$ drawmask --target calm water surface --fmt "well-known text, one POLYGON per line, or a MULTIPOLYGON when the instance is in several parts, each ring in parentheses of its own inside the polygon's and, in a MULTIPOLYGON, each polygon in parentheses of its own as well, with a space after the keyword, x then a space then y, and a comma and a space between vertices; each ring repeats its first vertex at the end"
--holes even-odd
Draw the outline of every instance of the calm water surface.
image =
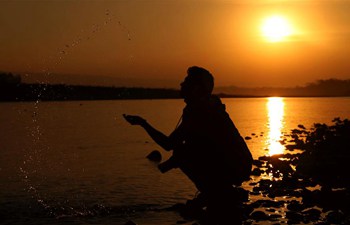
MULTIPOLYGON (((175 213, 162 210, 176 203, 182 203, 195 195, 196 190, 189 180, 176 169, 163 175, 158 172, 155 164, 145 159, 146 154, 155 149, 160 149, 146 134, 141 128, 128 125, 122 118, 123 113, 141 115, 157 128, 167 134, 174 129, 181 115, 184 104, 181 100, 130 100, 125 101, 89 101, 25 103, 0 103, 0 216, 6 224, 60 224, 64 223, 81 224, 123 224, 130 219, 140 224, 158 225, 173 224, 182 219, 175 213)), ((315 122, 330 123, 333 117, 350 118, 350 98, 241 98, 237 99, 223 99, 227 110, 243 137, 249 136, 253 138, 247 142, 255 158, 264 155, 283 153, 284 149, 279 142, 282 135, 301 124, 309 127, 315 122)), ((170 154, 164 153, 162 157, 167 158, 170 154)))

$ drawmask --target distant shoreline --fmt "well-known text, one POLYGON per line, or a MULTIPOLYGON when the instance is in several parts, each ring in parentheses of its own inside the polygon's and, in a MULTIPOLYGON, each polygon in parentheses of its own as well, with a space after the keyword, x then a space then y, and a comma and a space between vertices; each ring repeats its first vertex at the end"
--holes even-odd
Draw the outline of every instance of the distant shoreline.
MULTIPOLYGON (((175 89, 157 88, 127 87, 112 87, 90 86, 55 84, 32 84, 20 83, 13 85, 0 85, 0 102, 19 102, 42 101, 63 101, 86 100, 121 100, 154 99, 181 99, 179 91, 175 89)), ((347 95, 334 93, 333 95, 329 95, 318 93, 307 95, 255 95, 233 94, 228 94, 221 92, 215 94, 222 98, 256 98, 279 97, 350 97, 350 94, 347 95)))
MULTIPOLYGON (((120 86, 118 87, 112 86, 98 86, 76 85, 61 84, 39 83, 26 83, 22 82, 21 76, 16 74, 0 72, 0 102, 11 101, 46 101, 101 100, 145 99, 180 99, 180 92, 178 89, 162 88, 131 87, 120 86)), ((319 80, 313 83, 310 83, 304 86, 291 87, 287 88, 277 87, 252 87, 254 88, 232 86, 216 87, 213 93, 222 98, 251 98, 282 97, 350 97, 350 80, 329 79, 327 80, 319 80)))

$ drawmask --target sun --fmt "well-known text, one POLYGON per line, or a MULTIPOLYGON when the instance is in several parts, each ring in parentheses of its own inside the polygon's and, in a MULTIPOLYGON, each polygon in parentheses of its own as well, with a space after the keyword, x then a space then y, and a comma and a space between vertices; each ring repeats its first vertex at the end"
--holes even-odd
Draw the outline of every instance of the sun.
POLYGON ((292 29, 290 24, 287 19, 281 16, 271 16, 263 21, 263 23, 261 27, 262 35, 270 42, 278 42, 285 41, 289 35, 290 36, 292 33, 292 29))

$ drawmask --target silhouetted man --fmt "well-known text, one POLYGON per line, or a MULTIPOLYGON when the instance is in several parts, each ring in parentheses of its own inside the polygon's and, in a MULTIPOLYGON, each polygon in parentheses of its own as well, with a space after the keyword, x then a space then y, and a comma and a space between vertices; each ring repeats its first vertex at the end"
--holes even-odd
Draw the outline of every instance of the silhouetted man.
POLYGON ((187 76, 181 84, 181 96, 185 100, 186 106, 183 111, 182 120, 175 130, 168 137, 154 128, 145 120, 138 116, 124 115, 125 119, 132 125, 140 125, 144 128, 154 141, 167 151, 173 150, 173 154, 171 158, 163 163, 159 164, 159 168, 163 173, 173 168, 180 168, 197 187, 206 203, 210 224, 217 224, 212 222, 222 220, 218 224, 225 224, 227 219, 225 215, 230 214, 230 209, 229 204, 235 200, 233 196, 233 186, 240 186, 242 182, 249 179, 252 165, 252 156, 244 140, 239 133, 229 116, 225 110, 225 106, 218 97, 211 95, 214 85, 214 80, 212 75, 208 71, 203 68, 194 66, 189 68, 187 72, 187 76))

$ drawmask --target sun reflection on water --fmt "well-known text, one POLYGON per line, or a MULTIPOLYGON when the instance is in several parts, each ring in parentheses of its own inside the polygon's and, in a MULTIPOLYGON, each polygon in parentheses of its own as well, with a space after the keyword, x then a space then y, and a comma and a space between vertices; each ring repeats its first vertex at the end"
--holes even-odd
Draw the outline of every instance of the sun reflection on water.
POLYGON ((268 153, 271 157, 271 155, 279 154, 283 153, 285 148, 284 147, 280 142, 280 141, 282 134, 282 129, 284 125, 284 103, 283 98, 277 97, 272 97, 268 98, 267 106, 269 126, 269 131, 268 138, 266 141, 266 146, 269 151, 268 152, 268 153))

